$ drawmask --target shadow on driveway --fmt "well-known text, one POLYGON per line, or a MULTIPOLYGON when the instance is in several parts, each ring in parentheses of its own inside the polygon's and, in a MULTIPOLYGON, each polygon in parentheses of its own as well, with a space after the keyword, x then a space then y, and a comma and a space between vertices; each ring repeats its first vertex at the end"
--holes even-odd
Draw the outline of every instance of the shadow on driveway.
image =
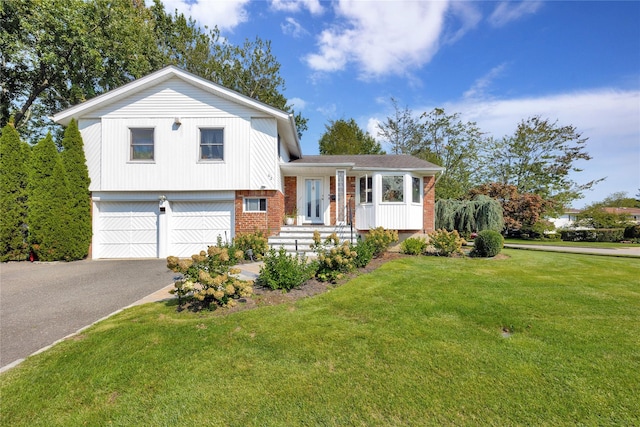
POLYGON ((91 260, 45 263, 13 262, 0 264, 0 370, 5 367, 106 316, 172 283, 175 273, 168 270, 164 259, 148 259, 144 260, 91 260))

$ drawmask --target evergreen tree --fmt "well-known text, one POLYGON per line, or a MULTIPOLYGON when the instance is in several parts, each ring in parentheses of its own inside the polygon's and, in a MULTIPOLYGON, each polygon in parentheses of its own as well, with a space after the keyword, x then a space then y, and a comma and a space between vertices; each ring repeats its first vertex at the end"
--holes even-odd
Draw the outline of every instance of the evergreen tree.
POLYGON ((27 258, 28 252, 26 223, 27 211, 27 173, 29 146, 20 140, 19 134, 10 121, 1 131, 0 142, 0 261, 17 260, 23 260, 27 258))
POLYGON ((69 206, 69 213, 72 219, 69 232, 72 237, 69 253, 72 259, 81 259, 87 256, 92 234, 91 211, 91 203, 89 189, 90 180, 83 146, 83 141, 76 122, 72 120, 65 131, 62 143, 63 150, 60 154, 66 173, 70 193, 69 206))
POLYGON ((28 185, 28 208, 29 242, 33 251, 39 259, 44 261, 65 260, 73 259, 70 249, 73 236, 70 233, 71 216, 69 214, 69 205, 70 195, 65 171, 51 134, 49 134, 32 148, 28 185))

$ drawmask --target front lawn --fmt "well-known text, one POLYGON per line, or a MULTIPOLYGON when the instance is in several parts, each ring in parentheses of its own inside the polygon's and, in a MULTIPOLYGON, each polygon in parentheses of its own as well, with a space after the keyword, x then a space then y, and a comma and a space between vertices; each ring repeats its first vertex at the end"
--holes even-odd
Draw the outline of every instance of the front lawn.
POLYGON ((131 425, 309 426, 376 425, 640 425, 640 265, 639 260, 582 255, 506 250, 507 259, 412 257, 389 262, 377 270, 313 298, 221 316, 221 309, 213 313, 176 313, 175 306, 159 303, 132 308, 33 358, 0 376, 1 425, 22 426, 131 425))
POLYGON ((626 243, 604 242, 574 242, 558 240, 532 240, 509 238, 504 241, 505 244, 535 245, 571 247, 593 248, 612 249, 620 248, 618 249, 627 248, 640 247, 640 244, 636 243, 626 243))

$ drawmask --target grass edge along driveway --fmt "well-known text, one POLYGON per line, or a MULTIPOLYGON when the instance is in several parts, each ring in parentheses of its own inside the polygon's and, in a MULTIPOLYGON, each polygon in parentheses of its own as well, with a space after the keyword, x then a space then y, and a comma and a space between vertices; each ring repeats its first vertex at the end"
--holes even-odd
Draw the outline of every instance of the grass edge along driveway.
POLYGON ((83 335, 60 344, 0 376, 1 416, 3 425, 283 425, 640 425, 640 362, 640 264, 638 260, 504 250, 509 259, 452 259, 432 257, 406 258, 388 263, 373 273, 359 277, 323 295, 280 306, 266 307, 230 315, 175 313, 175 307, 162 303, 134 307, 89 329, 83 335))

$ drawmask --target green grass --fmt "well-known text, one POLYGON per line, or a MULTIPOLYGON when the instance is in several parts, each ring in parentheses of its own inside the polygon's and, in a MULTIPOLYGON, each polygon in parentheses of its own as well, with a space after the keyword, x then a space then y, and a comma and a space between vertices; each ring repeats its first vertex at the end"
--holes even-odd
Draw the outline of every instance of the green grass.
POLYGON ((509 259, 487 259, 420 257, 398 259, 327 293, 292 304, 269 307, 229 315, 176 313, 175 307, 160 303, 132 308, 89 329, 78 339, 65 341, 0 376, 1 424, 14 426, 137 425, 311 426, 374 425, 640 425, 640 263, 636 260, 568 254, 505 250, 509 259))
POLYGON ((597 248, 609 249, 614 248, 627 248, 640 247, 640 244, 634 243, 624 243, 602 242, 573 242, 558 240, 533 240, 515 239, 511 238, 509 239, 505 239, 504 243, 507 244, 534 245, 556 246, 567 247, 597 248))

